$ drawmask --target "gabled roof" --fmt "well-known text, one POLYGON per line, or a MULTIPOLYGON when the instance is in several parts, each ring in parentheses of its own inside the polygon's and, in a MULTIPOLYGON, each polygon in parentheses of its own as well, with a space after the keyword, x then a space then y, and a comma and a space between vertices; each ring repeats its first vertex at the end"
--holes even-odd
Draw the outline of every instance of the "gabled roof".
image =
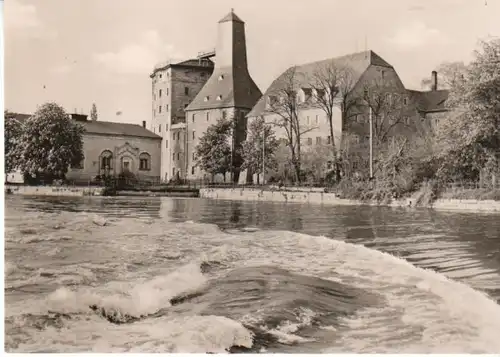
POLYGON ((449 90, 442 89, 444 90, 419 91, 413 90, 408 90, 411 99, 416 105, 418 110, 424 112, 443 111, 447 110, 446 104, 449 94, 449 90))
MULTIPOLYGON (((315 72, 322 66, 332 63, 339 67, 345 67, 349 68, 353 76, 353 81, 357 82, 363 73, 367 70, 370 65, 392 68, 392 66, 372 50, 350 54, 339 57, 313 62, 301 65, 295 67, 295 73, 294 77, 298 87, 307 88, 311 87, 310 81, 315 72)), ((253 109, 247 116, 259 116, 265 111, 266 105, 266 98, 272 93, 283 88, 287 74, 294 68, 290 67, 279 76, 270 86, 253 109)))
POLYGON ((190 111, 210 109, 235 107, 240 108, 252 109, 262 95, 260 90, 250 76, 249 72, 245 73, 240 72, 236 79, 234 76, 234 69, 230 67, 215 69, 211 76, 197 95, 188 106, 185 110, 190 111))
POLYGON ((232 9, 230 13, 229 13, 223 18, 218 22, 220 23, 233 21, 231 22, 237 22, 244 23, 233 11, 232 9))
POLYGON ((148 130, 140 125, 135 124, 121 123, 101 121, 86 121, 84 122, 80 122, 84 127, 87 133, 102 135, 106 135, 127 136, 149 138, 156 139, 160 139, 162 137, 148 130))
MULTIPOLYGON (((148 130, 140 125, 134 124, 112 122, 100 121, 85 121, 77 120, 78 123, 84 126, 86 133, 102 135, 109 135, 139 137, 156 139, 160 139, 162 137, 148 130)), ((16 119, 22 123, 32 116, 28 114, 14 113, 16 119)))

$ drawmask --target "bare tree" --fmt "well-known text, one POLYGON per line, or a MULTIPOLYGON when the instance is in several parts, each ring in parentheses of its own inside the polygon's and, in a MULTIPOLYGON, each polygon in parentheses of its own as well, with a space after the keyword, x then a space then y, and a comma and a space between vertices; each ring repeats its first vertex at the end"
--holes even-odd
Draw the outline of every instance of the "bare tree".
POLYGON ((319 65, 313 73, 311 80, 311 86, 313 89, 313 98, 317 104, 325 113, 329 126, 331 140, 333 161, 336 174, 337 181, 340 180, 340 171, 339 160, 337 150, 337 143, 335 142, 333 116, 335 108, 340 108, 342 119, 341 125, 342 125, 341 131, 345 130, 348 119, 354 115, 353 110, 359 103, 359 98, 352 92, 357 82, 357 80, 352 70, 348 66, 338 65, 334 60, 330 60, 319 65))
MULTIPOLYGON (((437 74, 441 84, 443 88, 452 88, 456 86, 462 80, 467 68, 463 62, 442 62, 436 69, 437 74)), ((432 84, 432 78, 426 78, 421 81, 421 87, 424 89, 429 89, 432 84)))
POLYGON ((362 104, 362 98, 354 91, 355 87, 358 82, 359 78, 351 68, 347 66, 340 66, 340 72, 338 89, 339 93, 340 104, 342 119, 342 129, 343 131, 347 130, 347 125, 349 120, 357 115, 358 109, 362 104))
POLYGON ((410 123, 405 121, 409 117, 405 115, 406 109, 404 102, 405 93, 396 89, 388 83, 378 79, 364 84, 363 91, 363 100, 366 106, 371 109, 372 113, 373 129, 373 140, 375 146, 380 146, 388 141, 389 136, 394 128, 399 125, 410 125, 410 123))
POLYGON ((341 72, 332 59, 331 61, 318 65, 312 75, 311 82, 311 86, 313 90, 312 95, 314 100, 317 104, 325 113, 329 126, 331 140, 333 161, 336 159, 336 145, 334 137, 334 130, 333 117, 334 109, 339 106, 339 87, 342 74, 341 72))
POLYGON ((274 114, 273 125, 284 129, 286 135, 287 143, 291 156, 291 163, 295 172, 295 178, 297 182, 301 182, 301 139, 304 134, 314 129, 311 127, 305 127, 301 124, 299 116, 299 105, 300 107, 299 96, 300 84, 297 78, 297 67, 292 67, 283 74, 280 84, 269 96, 268 114, 274 114))

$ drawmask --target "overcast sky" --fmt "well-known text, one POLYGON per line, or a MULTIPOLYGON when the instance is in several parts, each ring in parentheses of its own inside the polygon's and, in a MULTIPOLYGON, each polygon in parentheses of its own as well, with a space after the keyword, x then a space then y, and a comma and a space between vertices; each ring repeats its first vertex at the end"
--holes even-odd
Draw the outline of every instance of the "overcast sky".
POLYGON ((236 14, 246 22, 247 49, 250 73, 263 92, 275 77, 289 66, 364 50, 365 44, 394 66, 407 87, 419 88, 420 82, 441 62, 458 60, 469 61, 479 39, 500 35, 500 0, 211 0, 6 0, 4 5, 5 69, 5 107, 12 111, 30 113, 47 100, 54 100, 71 112, 77 109, 89 114, 92 103, 96 103, 100 120, 140 123, 151 118, 151 84, 149 75, 155 63, 171 58, 186 58, 195 56, 199 51, 214 48, 218 21, 233 8, 236 14), (115 116, 121 110, 122 116, 115 116))

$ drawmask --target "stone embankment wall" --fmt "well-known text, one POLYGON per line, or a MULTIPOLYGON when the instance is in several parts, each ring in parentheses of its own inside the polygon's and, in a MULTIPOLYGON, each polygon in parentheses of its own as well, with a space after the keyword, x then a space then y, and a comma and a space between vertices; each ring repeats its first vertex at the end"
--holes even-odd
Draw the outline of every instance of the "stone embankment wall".
POLYGON ((103 189, 102 187, 77 187, 55 186, 27 186, 5 185, 5 194, 13 194, 31 196, 77 196, 75 197, 84 196, 101 196, 103 189))
MULTIPOLYGON (((268 191, 256 189, 239 188, 229 189, 208 188, 204 189, 200 189, 200 198, 227 200, 260 201, 300 203, 335 205, 380 205, 375 202, 364 202, 340 198, 333 193, 328 193, 313 191, 312 192, 268 191)), ((430 208, 442 210, 456 210, 473 211, 500 212, 500 201, 456 200, 437 200, 430 208)), ((411 198, 392 202, 386 206, 399 207, 410 207, 414 206, 414 202, 411 198)))

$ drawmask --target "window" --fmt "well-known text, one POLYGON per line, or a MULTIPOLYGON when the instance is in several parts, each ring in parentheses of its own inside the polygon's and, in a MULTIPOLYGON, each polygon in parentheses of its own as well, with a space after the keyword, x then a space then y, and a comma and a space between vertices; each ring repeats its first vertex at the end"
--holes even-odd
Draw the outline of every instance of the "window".
POLYGON ((206 114, 206 119, 208 122, 210 118, 210 114, 208 111, 206 114))
POLYGON ((194 141, 195 137, 195 130, 193 130, 192 133, 192 138, 194 141))
POLYGON ((175 153, 171 154, 173 155, 172 158, 173 161, 175 161, 175 158, 176 154, 175 153))
POLYGON ((100 166, 101 170, 106 169, 112 169, 112 161, 113 155, 111 151, 107 150, 106 150, 102 152, 100 156, 100 166))
POLYGON ((140 165, 139 166, 139 170, 143 171, 147 171, 151 169, 150 165, 151 159, 150 155, 147 153, 141 153, 139 156, 139 161, 140 165))
POLYGON ((160 73, 159 76, 160 79, 162 79, 162 73, 160 73))
POLYGON ((181 131, 177 132, 177 140, 180 140, 180 132, 181 131))
POLYGON ((181 159, 180 158, 180 154, 178 151, 177 156, 177 160, 181 159))
POLYGON ((328 136, 327 139, 327 143, 330 144, 331 144, 331 136, 328 136))
POLYGON ((307 116, 307 123, 309 126, 310 122, 310 118, 311 117, 307 116))
POLYGON ((209 96, 205 96, 204 100, 205 102, 209 101, 210 97, 209 96))
POLYGON ((220 95, 218 95, 216 99, 217 101, 221 101, 222 100, 222 96, 220 95))
POLYGON ((185 95, 189 95, 189 87, 185 87, 184 90, 185 95))
POLYGON ((195 168, 193 165, 191 168, 191 174, 194 175, 195 173, 195 168))
POLYGON ((168 131, 168 122, 165 126, 165 131, 168 131))
POLYGON ((316 144, 321 144, 321 137, 316 137, 316 144))
POLYGON ((192 160, 195 161, 196 160, 196 156, 194 152, 192 154, 192 160))
POLYGON ((159 89, 159 96, 161 99, 162 95, 162 89, 159 89))
POLYGON ((168 139, 166 139, 165 142, 165 147, 168 148, 168 139))
POLYGON ((312 138, 308 138, 307 141, 308 145, 312 145, 312 138))
POLYGON ((317 89, 316 92, 316 97, 317 101, 319 99, 323 99, 325 96, 325 91, 321 89, 317 89))
POLYGON ((160 105, 158 109, 160 114, 162 111, 162 106, 160 105))
POLYGON ((193 114, 192 117, 192 121, 194 124, 195 120, 195 114, 193 114))
POLYGON ((226 111, 224 109, 222 112, 222 118, 225 119, 226 119, 227 115, 226 111))
POLYGON ((169 109, 169 104, 166 104, 166 110, 168 113, 169 109))
POLYGON ((158 131, 160 134, 161 130, 161 124, 159 124, 158 131))
POLYGON ((404 97, 403 101, 404 105, 407 105, 408 103, 408 98, 406 97, 404 97))
POLYGON ((172 168, 172 176, 174 177, 176 172, 175 168, 176 167, 172 168))
POLYGON ((316 115, 315 122, 315 124, 318 124, 318 115, 316 115))
POLYGON ((386 78, 385 77, 385 72, 383 69, 381 72, 382 79, 386 78))
POLYGON ((169 88, 167 88, 166 90, 166 94, 168 97, 169 93, 169 88))

